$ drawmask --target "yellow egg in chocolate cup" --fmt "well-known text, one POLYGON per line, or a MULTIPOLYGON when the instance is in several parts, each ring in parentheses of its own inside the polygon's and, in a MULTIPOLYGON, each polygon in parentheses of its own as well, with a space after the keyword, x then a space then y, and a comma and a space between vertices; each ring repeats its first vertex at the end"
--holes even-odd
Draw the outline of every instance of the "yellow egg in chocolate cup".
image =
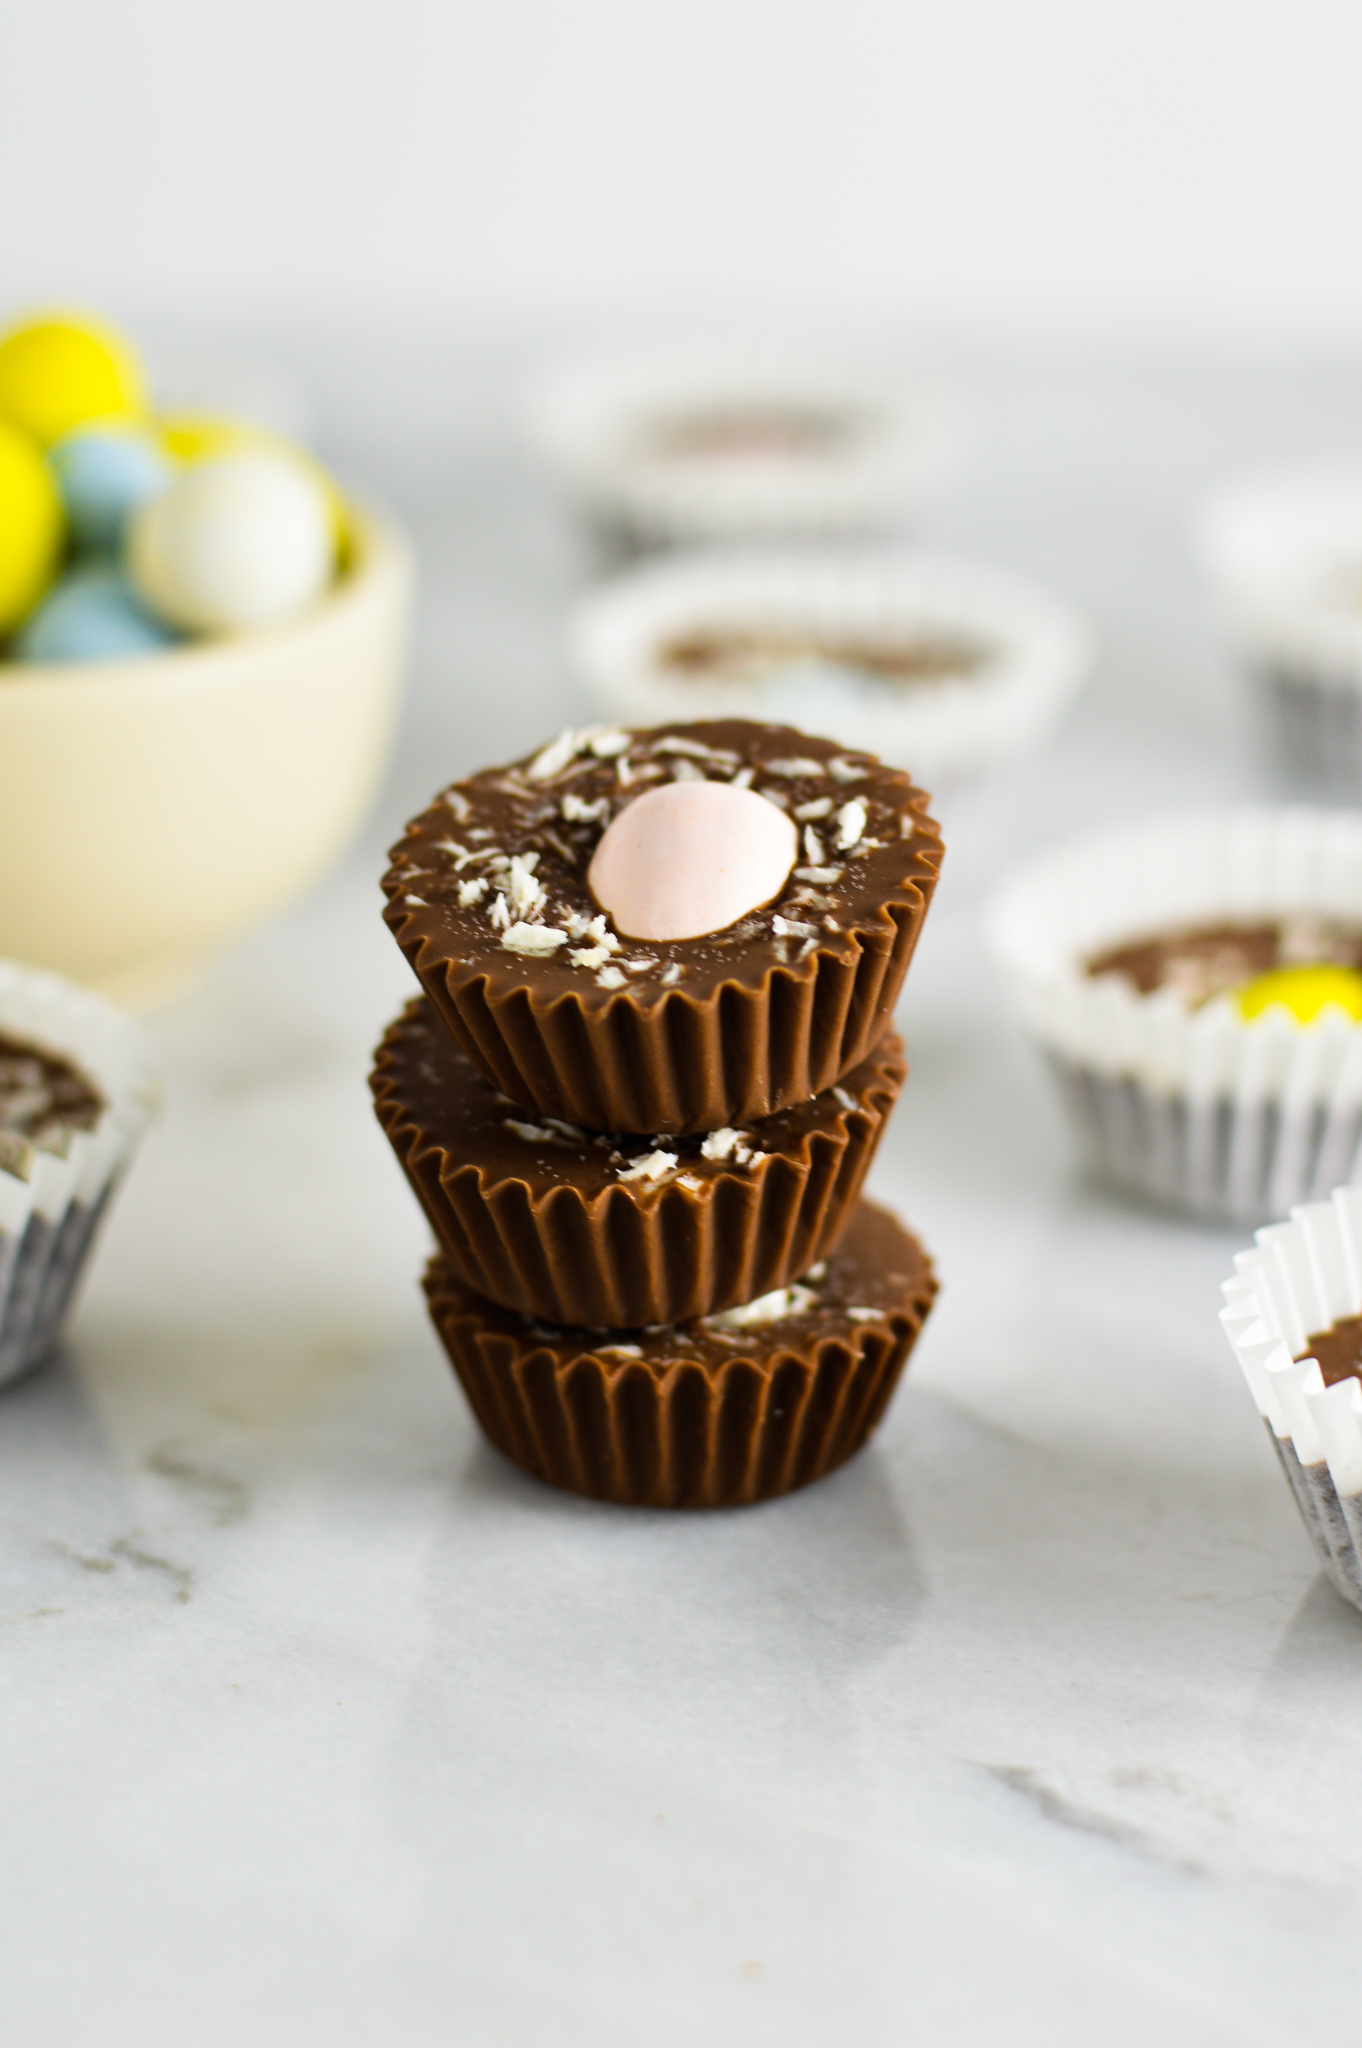
POLYGON ((340 572, 318 600, 285 621, 262 629, 207 638, 127 659, 76 663, 0 662, 0 954, 65 974, 132 1008, 150 1008, 192 984, 216 952, 308 893, 341 853, 375 795, 394 729, 408 634, 412 581, 411 555, 402 534, 381 516, 351 508, 352 546, 340 572))

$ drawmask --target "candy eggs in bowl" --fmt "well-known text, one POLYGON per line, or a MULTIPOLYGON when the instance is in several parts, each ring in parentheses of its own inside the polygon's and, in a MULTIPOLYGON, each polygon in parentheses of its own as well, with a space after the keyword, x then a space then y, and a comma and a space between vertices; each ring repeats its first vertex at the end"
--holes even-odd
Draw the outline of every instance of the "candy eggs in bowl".
POLYGON ((347 502, 312 458, 264 432, 220 422, 186 454, 142 404, 125 354, 100 384, 87 353, 69 347, 70 321, 49 356, 27 339, 7 384, 7 341, 0 340, 0 938, 0 954, 64 973, 135 1007, 157 1002, 189 982, 219 948, 303 895, 336 859, 373 799, 395 721, 410 610, 411 562, 404 539, 384 518, 347 502))

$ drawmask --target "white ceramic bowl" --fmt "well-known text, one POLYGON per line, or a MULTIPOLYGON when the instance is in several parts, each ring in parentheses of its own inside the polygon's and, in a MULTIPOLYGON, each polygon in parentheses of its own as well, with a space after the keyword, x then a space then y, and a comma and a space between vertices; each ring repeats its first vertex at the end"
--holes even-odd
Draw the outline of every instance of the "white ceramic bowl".
POLYGON ((308 892, 340 853, 371 802, 389 752, 405 656, 412 584, 409 549, 396 530, 366 512, 353 515, 351 566, 317 606, 283 626, 114 663, 0 667, 0 955, 66 974, 133 1008, 152 1006, 192 980, 215 951, 308 892))

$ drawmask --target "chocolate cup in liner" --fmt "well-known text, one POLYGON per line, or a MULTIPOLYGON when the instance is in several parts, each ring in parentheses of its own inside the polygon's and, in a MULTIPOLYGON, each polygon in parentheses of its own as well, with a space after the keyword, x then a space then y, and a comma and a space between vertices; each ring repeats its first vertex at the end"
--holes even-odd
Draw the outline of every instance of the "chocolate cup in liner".
POLYGON ((569 364, 539 382, 527 405, 527 426, 540 452, 608 538, 624 546, 865 532, 894 525, 915 509, 943 466, 955 437, 951 405, 938 387, 813 355, 750 349, 686 351, 569 364), (796 431, 787 446, 773 446, 769 430, 759 446, 716 446, 712 428, 744 416, 778 429, 782 418, 796 431), (711 429, 706 445, 683 445, 688 425, 711 429))
POLYGON ((444 1254, 437 1254, 424 1278, 432 1318, 481 1427, 496 1449, 550 1484, 622 1504, 680 1508, 745 1504, 793 1491, 839 1466, 865 1442, 880 1420, 935 1296, 936 1284, 926 1253, 890 1214, 863 1202, 837 1251, 800 1286, 716 1318, 658 1330, 592 1332, 551 1327, 483 1302, 458 1282, 444 1254))
POLYGON ((1089 1164, 1112 1187, 1202 1216, 1252 1222, 1279 1215, 1357 1176, 1362 1135, 1362 1028, 1335 1008, 1303 1027, 1277 1006, 1248 1023, 1227 996, 1193 1009, 1169 989, 1144 996, 1116 975, 1089 976, 1083 961, 1122 942, 1197 923, 1296 914, 1362 920, 1362 819, 1352 813, 1292 808, 1254 808, 1150 822, 1067 846, 1027 867, 992 898, 987 919, 988 938, 1022 1023, 1048 1059, 1089 1164))
MULTIPOLYGON (((523 1107, 594 1131, 684 1135, 747 1124, 820 1094, 866 1058, 888 1027, 936 884, 943 848, 926 796, 904 772, 794 729, 730 720, 664 726, 629 735, 633 752, 726 745, 734 759, 755 767, 759 790, 765 762, 810 760, 820 769, 816 784, 839 804, 856 788, 900 829, 892 842, 865 836, 866 862, 876 864, 832 934, 804 922, 809 938, 741 940, 738 954, 722 951, 728 932, 665 943, 629 942, 690 975, 674 985, 637 980, 615 991, 554 959, 522 959, 454 920, 447 850, 458 825, 449 801, 506 789, 506 769, 455 786, 410 825, 384 878, 385 919, 446 1026, 491 1081, 523 1107), (825 765, 842 762, 861 779, 840 782, 825 765)), ((583 786, 581 757, 625 735, 589 728, 567 734, 518 772, 537 801, 583 786), (565 765, 530 784, 537 760, 561 748, 565 765)), ((795 867, 784 891, 750 921, 772 926, 783 905, 799 919, 800 874, 841 871, 795 867)), ((588 911, 596 908, 582 875, 567 877, 588 911)))
POLYGON ((944 791, 1025 753, 1059 722, 1091 666, 1091 641, 1082 620, 1064 604, 1018 576, 926 550, 863 548, 666 557, 605 584, 580 602, 568 638, 574 665, 602 715, 630 725, 665 720, 742 717, 835 733, 846 743, 911 769, 944 801, 944 791), (669 647, 722 648, 726 636, 885 653, 904 650, 926 666, 909 680, 880 679, 830 655, 763 656, 756 672, 726 676, 668 659, 669 647))
POLYGON ((1355 795, 1362 787, 1362 462, 1307 467, 1252 478, 1219 491, 1201 508, 1194 531, 1195 550, 1217 597, 1225 633, 1239 656, 1257 700, 1258 720, 1267 760, 1283 780, 1324 793, 1355 795))
POLYGON ((569 1126, 525 1125, 449 1036, 424 998, 418 998, 384 1036, 371 1080, 377 1114, 461 1284, 490 1300, 551 1323, 611 1328, 674 1323, 720 1311, 789 1284, 823 1256, 841 1236, 907 1071, 897 1033, 889 1032, 869 1058, 823 1095, 720 1140, 668 1140, 669 1152, 654 1148, 651 1140, 598 1138, 569 1126), (617 1178, 651 1160, 659 1177, 617 1178))
POLYGON ((1221 1322, 1255 1398, 1313 1544, 1332 1583, 1348 1602, 1362 1609, 1362 1383, 1348 1375, 1328 1384, 1309 1347, 1341 1320, 1362 1315, 1362 1189, 1337 1188, 1329 1201, 1296 1208, 1289 1222, 1259 1230, 1255 1248, 1236 1257, 1236 1276, 1225 1284, 1221 1322))
POLYGON ((56 1339, 106 1208, 156 1107, 159 1093, 145 1037, 132 1021, 100 999, 55 976, 0 961, 0 1034, 70 1062, 95 1085, 105 1105, 91 1130, 71 1132, 58 1152, 7 1134, 0 1138, 0 1386, 40 1363, 56 1339))

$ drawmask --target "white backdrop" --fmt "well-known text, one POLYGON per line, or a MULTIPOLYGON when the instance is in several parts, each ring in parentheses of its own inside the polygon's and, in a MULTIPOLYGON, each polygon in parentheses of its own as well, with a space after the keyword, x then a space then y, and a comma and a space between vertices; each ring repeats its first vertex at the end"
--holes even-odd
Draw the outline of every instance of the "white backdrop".
POLYGON ((889 313, 940 331, 1088 332, 1174 339, 1344 341, 1361 336, 1362 10, 1354 0, 521 0, 121 0, 18 0, 6 11, 0 137, 0 271, 6 301, 51 294, 196 315, 327 308, 501 321, 692 305, 889 313))

